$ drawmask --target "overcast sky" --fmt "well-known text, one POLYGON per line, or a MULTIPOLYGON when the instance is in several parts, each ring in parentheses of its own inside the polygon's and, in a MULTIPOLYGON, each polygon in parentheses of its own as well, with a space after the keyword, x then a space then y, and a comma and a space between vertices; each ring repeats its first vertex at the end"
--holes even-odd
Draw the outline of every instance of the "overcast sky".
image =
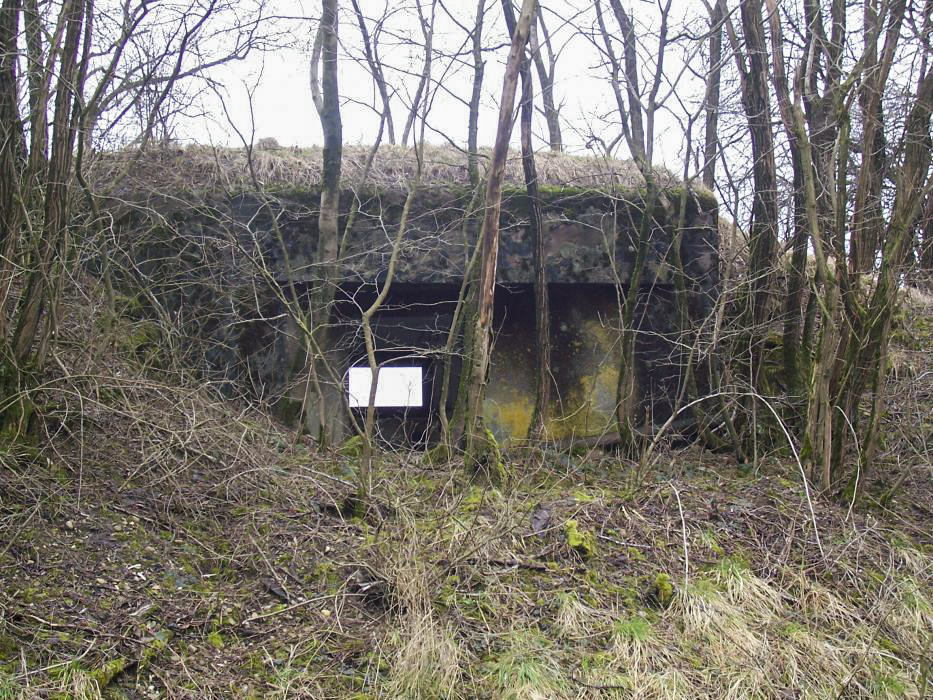
MULTIPOLYGON (((252 116, 256 138, 274 137, 282 146, 320 144, 322 134, 309 89, 309 48, 318 22, 319 3, 280 0, 274 11, 282 15, 307 16, 310 20, 289 22, 294 45, 272 52, 253 54, 247 61, 231 64, 215 76, 227 94, 228 113, 242 132, 249 134, 251 120, 247 90, 254 90, 252 116)), ((555 99, 561 103, 563 139, 569 152, 588 152, 585 146, 592 133, 610 142, 618 133, 618 116, 602 58, 587 33, 595 29, 595 14, 586 0, 550 0, 545 3, 545 17, 555 50, 561 51, 556 70, 555 99)), ((471 91, 472 69, 466 34, 457 24, 472 26, 476 8, 474 0, 447 0, 443 3, 453 19, 438 5, 435 26, 435 47, 446 54, 464 50, 462 57, 435 56, 432 73, 435 93, 426 133, 429 143, 444 143, 445 137, 465 146, 467 125, 467 100, 471 91)), ((392 103, 397 135, 401 134, 410 101, 423 58, 422 39, 412 0, 389 4, 382 0, 359 0, 371 31, 376 19, 392 8, 380 46, 391 88, 398 92, 392 103)), ((367 70, 361 64, 361 40, 349 0, 340 0, 340 86, 345 143, 372 143, 379 120, 372 107, 380 105, 367 70)), ((480 145, 492 145, 502 81, 502 69, 509 48, 499 0, 487 0, 487 20, 483 31, 486 63, 480 131, 480 145)), ((236 145, 240 142, 213 94, 206 90, 200 97, 206 115, 180 126, 182 138, 218 144, 236 145)), ((659 114, 656 161, 680 170, 683 154, 683 130, 669 111, 659 114)), ((695 100, 686 106, 694 110, 700 95, 699 81, 686 72, 683 51, 675 46, 666 58, 665 73, 672 77, 680 73, 679 98, 695 100)), ((646 43, 643 71, 653 70, 651 33, 658 17, 655 4, 625 0, 646 43)), ((671 23, 676 26, 697 18, 695 2, 675 0, 671 23)), ((541 115, 535 117, 536 148, 545 148, 546 125, 541 115)), ((685 108, 672 99, 668 101, 673 112, 683 116, 685 108)), ((687 59, 701 71, 704 58, 695 54, 687 59)), ((617 26, 607 9, 606 21, 611 31, 617 26)), ((540 107, 540 86, 535 75, 536 102, 540 107)), ((624 146, 616 155, 627 156, 624 146)), ((421 0, 423 6, 430 6, 430 0, 421 0)), ((695 50, 697 42, 688 43, 695 50)))

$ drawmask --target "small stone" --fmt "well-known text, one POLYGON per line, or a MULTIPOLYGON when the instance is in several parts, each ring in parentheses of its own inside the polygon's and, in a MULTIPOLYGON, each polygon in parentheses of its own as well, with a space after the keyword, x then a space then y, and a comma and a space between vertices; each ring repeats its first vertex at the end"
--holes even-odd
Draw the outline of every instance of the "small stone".
POLYGON ((72 530, 76 527, 74 521, 69 519, 65 522, 65 526, 67 529, 72 530))

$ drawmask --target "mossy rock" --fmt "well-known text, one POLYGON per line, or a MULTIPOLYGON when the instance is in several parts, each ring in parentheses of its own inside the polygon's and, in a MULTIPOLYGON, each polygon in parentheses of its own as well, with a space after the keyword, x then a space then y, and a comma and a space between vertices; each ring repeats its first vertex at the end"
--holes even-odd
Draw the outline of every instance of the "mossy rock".
POLYGON ((592 533, 580 529, 578 522, 574 519, 569 519, 563 524, 568 546, 584 561, 589 559, 596 554, 596 550, 595 539, 592 533))
POLYGON ((669 575, 665 573, 658 573, 646 591, 644 596, 647 604, 652 607, 663 610, 668 608, 673 601, 675 588, 669 575))

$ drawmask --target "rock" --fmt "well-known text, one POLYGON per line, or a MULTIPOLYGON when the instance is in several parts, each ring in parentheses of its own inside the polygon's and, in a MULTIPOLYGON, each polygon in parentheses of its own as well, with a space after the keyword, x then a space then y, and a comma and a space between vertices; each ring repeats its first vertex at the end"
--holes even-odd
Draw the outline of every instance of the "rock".
POLYGON ((551 511, 545 506, 539 503, 535 508, 531 516, 531 530, 536 535, 540 535, 547 531, 551 525, 551 511))

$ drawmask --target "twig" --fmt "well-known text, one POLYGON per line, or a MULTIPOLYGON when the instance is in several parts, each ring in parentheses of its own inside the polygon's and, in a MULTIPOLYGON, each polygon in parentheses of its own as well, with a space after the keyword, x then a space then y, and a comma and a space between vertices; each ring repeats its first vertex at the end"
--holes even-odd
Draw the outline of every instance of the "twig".
POLYGON ((629 547, 646 550, 652 549, 650 546, 637 544, 619 540, 603 534, 596 533, 596 538, 621 546, 629 547))
POLYGON ((247 624, 254 621, 271 617, 302 607, 331 598, 330 595, 322 595, 296 603, 281 609, 259 614, 254 614, 244 620, 241 624, 247 624))
POLYGON ((338 477, 316 470, 306 466, 300 466, 301 469, 319 477, 327 479, 353 489, 357 488, 354 484, 338 477))
POLYGON ((920 694, 920 700, 924 700, 928 683, 931 664, 930 652, 931 640, 933 640, 933 635, 927 635, 922 656, 925 661, 922 661, 920 678, 918 683, 920 694))
POLYGON ((288 603, 294 598, 282 579, 252 535, 248 535, 250 541, 266 565, 270 573, 275 580, 285 593, 288 603))
POLYGON ((86 649, 78 656, 74 658, 70 658, 65 661, 36 669, 25 671, 13 677, 16 681, 30 676, 46 672, 58 668, 70 665, 84 658, 93 648, 97 640, 93 638, 86 649))
POLYGON ((587 688, 599 690, 625 690, 629 689, 629 686, 621 685, 597 684, 588 683, 576 677, 571 675, 571 680, 580 685, 587 688))
POLYGON ((684 555, 684 590, 686 590, 688 584, 689 570, 689 556, 686 529, 686 525, 681 500, 678 489, 677 489, 672 482, 670 485, 675 495, 678 505, 679 513, 682 526, 682 531, 684 555))

